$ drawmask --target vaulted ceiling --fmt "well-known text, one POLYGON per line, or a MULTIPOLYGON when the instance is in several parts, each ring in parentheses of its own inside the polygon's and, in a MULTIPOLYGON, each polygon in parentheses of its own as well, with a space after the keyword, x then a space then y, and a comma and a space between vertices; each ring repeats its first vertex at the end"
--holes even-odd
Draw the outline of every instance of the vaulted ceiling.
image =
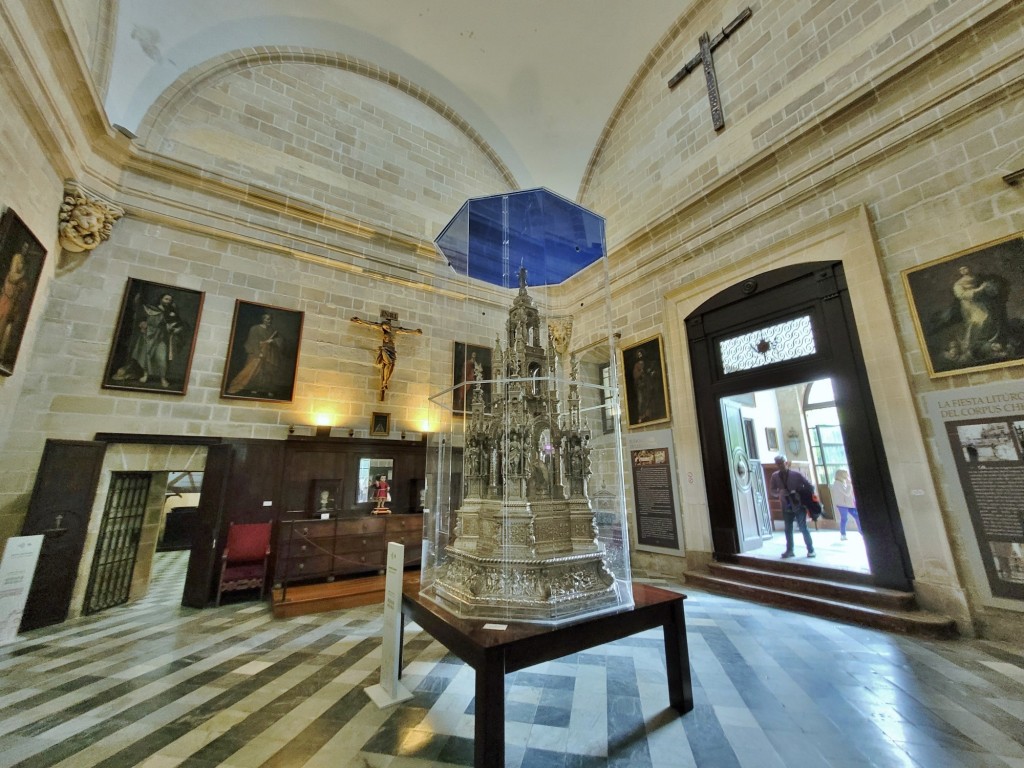
POLYGON ((506 165, 521 188, 544 187, 576 200, 590 158, 607 122, 634 75, 684 10, 676 0, 647 0, 631 3, 620 0, 333 0, 172 0, 121 0, 106 107, 111 122, 134 131, 158 96, 188 69, 234 51, 263 46, 303 47, 343 54, 406 79, 452 109, 486 141, 506 165))

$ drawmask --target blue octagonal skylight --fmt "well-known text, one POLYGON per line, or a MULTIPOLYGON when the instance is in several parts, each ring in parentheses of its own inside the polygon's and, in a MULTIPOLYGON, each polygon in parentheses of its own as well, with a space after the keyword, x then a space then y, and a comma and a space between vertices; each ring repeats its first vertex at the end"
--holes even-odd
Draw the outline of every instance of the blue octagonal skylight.
POLYGON ((558 284, 605 256, 604 221, 602 217, 546 189, 539 188, 467 200, 434 242, 451 267, 461 274, 503 287, 517 286, 519 269, 526 267, 530 286, 558 284))

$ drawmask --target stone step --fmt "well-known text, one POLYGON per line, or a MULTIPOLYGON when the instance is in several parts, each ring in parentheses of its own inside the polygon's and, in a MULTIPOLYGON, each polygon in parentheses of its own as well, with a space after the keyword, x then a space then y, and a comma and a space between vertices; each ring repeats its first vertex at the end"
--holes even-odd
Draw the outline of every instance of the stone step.
POLYGON ((817 560, 809 560, 799 557, 795 559, 768 558, 745 555, 730 555, 722 558, 720 562, 728 562, 760 570, 790 574, 824 577, 830 580, 853 584, 873 585, 873 578, 870 573, 847 569, 824 566, 817 560))
POLYGON ((957 637, 956 625, 951 618, 925 611, 884 609, 852 602, 750 583, 720 576, 707 572, 686 572, 686 584, 712 592, 855 624, 868 627, 911 635, 947 639, 957 637))
POLYGON ((914 593, 889 589, 848 580, 843 572, 835 569, 804 569, 807 567, 796 567, 789 571, 776 568, 764 569, 751 566, 724 562, 713 562, 708 565, 710 573, 722 578, 791 592, 795 592, 882 609, 900 611, 910 611, 918 609, 914 593))

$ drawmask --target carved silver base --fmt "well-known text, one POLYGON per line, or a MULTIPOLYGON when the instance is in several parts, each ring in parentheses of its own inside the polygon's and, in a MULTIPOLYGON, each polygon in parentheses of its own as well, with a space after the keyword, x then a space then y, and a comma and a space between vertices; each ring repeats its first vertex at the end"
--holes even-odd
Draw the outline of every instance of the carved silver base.
POLYGON ((449 547, 446 552, 448 559, 433 583, 434 600, 459 617, 466 618, 546 622, 553 622, 614 607, 619 603, 613 576, 607 568, 600 552, 533 559, 504 559, 480 557, 449 547))

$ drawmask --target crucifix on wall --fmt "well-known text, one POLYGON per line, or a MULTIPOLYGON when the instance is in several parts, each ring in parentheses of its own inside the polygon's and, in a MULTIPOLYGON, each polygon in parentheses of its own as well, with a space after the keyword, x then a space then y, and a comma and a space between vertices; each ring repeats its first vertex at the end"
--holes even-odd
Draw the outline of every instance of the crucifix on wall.
POLYGON ((352 317, 351 321, 358 324, 379 329, 382 335, 382 340, 377 352, 375 363, 380 369, 380 387, 377 399, 383 403, 397 359, 397 352, 395 342, 395 336, 399 334, 422 334, 422 329, 410 329, 397 325, 398 313, 381 309, 380 314, 380 320, 375 322, 364 320, 358 317, 352 317))
POLYGON ((712 40, 706 32, 701 35, 699 41, 701 51, 683 66, 668 82, 668 88, 673 89, 694 69, 699 65, 703 64, 714 129, 718 131, 724 128, 724 119, 714 66, 712 52, 745 22, 753 14, 749 7, 744 10, 712 40))

